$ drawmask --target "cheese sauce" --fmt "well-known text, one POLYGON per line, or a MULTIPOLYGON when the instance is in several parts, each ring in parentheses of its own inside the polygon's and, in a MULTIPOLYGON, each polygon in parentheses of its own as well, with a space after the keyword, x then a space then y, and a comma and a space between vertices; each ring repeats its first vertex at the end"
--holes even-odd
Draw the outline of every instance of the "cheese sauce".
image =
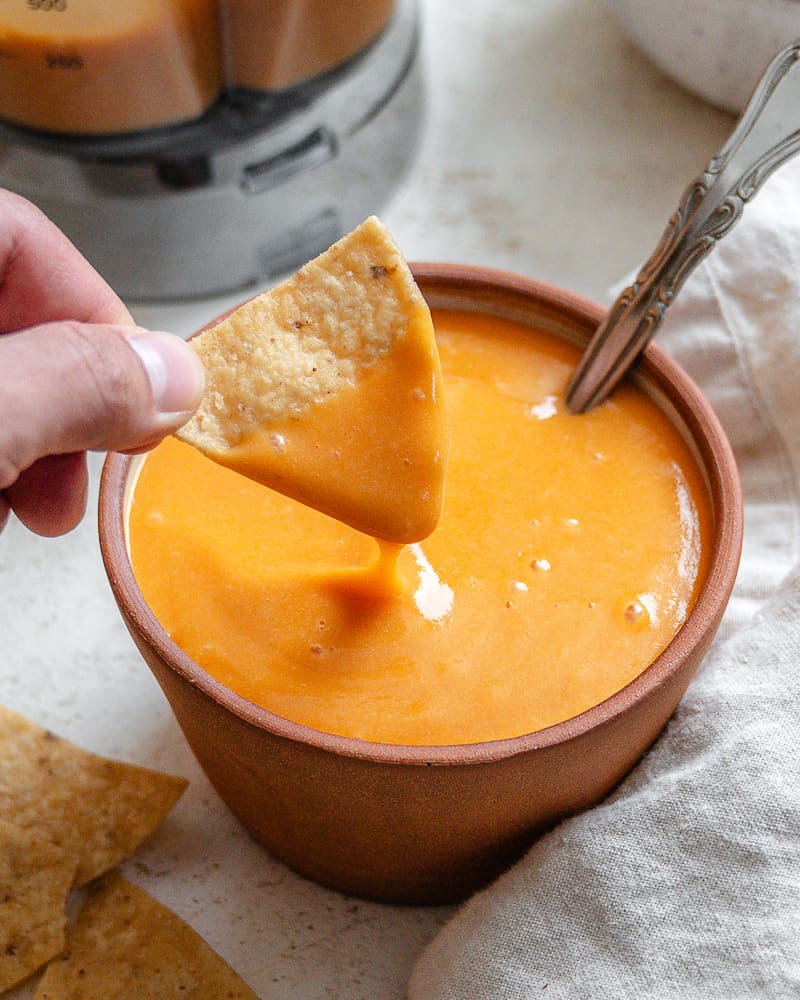
POLYGON ((98 0, 3 0, 0 4, 0 116, 26 127, 82 135, 103 135, 154 128, 194 118, 207 109, 218 96, 222 82, 222 64, 218 44, 217 0, 142 0, 112 3, 98 0))
POLYGON ((390 22, 396 0, 131 0, 0 0, 0 117, 31 128, 85 136, 123 133, 178 123, 200 117, 227 88, 279 92, 343 65, 372 42, 390 22))
POLYGON ((607 404, 579 417, 567 412, 563 395, 579 351, 559 339, 518 324, 475 313, 434 311, 451 431, 443 514, 435 531, 421 543, 391 547, 213 463, 191 448, 170 438, 144 459, 128 515, 133 570, 146 599, 174 641, 214 677, 252 701, 287 718, 329 732, 381 742, 433 745, 501 739, 537 730, 576 715, 603 700, 635 678, 670 641, 690 610, 706 567, 705 543, 712 517, 702 476, 682 436, 640 390, 622 385, 607 404))

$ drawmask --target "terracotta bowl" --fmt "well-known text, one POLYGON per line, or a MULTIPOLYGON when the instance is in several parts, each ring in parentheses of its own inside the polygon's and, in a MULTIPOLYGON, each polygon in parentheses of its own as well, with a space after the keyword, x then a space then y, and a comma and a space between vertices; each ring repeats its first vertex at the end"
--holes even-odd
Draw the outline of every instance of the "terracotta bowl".
MULTIPOLYGON (((133 577, 125 539, 126 507, 137 459, 110 454, 104 467, 100 493, 100 536, 103 559, 115 597, 131 635, 160 684, 195 755, 218 792, 252 835, 293 869, 329 887, 366 898, 403 903, 441 903, 461 899, 508 867, 544 828, 601 800, 633 767, 666 723, 699 665, 717 629, 733 585, 740 555, 742 512, 737 470, 728 442, 712 410, 692 381, 656 344, 649 347, 634 376, 690 438, 704 470, 715 516, 710 569, 693 611, 666 650, 638 678, 604 702, 574 718, 529 735, 480 744, 429 747, 380 744, 336 736, 293 723, 247 701, 213 679, 172 642, 147 605, 133 577)), ((413 270, 431 306, 465 308, 510 317, 584 344, 603 315, 603 308, 568 292, 510 274, 472 267, 420 264, 413 270)))

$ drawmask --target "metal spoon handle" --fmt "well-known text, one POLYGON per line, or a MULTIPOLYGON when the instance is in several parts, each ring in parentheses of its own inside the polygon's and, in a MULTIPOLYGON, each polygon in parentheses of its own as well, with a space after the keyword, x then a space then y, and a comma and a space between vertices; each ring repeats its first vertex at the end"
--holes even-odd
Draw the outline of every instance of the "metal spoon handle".
POLYGON ((656 248, 631 285, 620 294, 584 352, 567 389, 567 403, 572 412, 583 412, 605 400, 653 335, 686 277, 738 220, 746 204, 775 169, 800 150, 800 40, 782 50, 769 64, 728 141, 685 191, 656 248))

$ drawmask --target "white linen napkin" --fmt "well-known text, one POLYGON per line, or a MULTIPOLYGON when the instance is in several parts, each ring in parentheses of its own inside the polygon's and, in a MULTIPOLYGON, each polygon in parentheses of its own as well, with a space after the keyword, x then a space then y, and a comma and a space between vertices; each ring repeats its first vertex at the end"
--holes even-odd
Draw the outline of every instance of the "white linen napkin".
POLYGON ((540 839, 519 863, 457 912, 417 961, 410 984, 410 1000, 507 1000, 605 997, 644 1000, 789 1000, 800 995, 800 161, 794 160, 771 177, 732 230, 687 281, 657 334, 660 343, 687 369, 708 396, 726 428, 740 466, 745 502, 745 540, 740 575, 722 628, 695 681, 659 740, 623 784, 599 806, 564 822, 540 839))

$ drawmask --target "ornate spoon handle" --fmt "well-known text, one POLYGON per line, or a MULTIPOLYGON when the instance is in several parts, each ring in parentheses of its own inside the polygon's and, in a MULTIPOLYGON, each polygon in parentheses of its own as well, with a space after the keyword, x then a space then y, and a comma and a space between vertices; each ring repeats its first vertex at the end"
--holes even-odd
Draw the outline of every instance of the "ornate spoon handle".
POLYGON ((768 66, 730 138, 705 169, 686 189, 656 248, 631 285, 622 292, 589 343, 567 389, 567 404, 573 412, 584 412, 605 399, 648 342, 687 276, 738 220, 746 204, 775 169, 800 150, 800 40, 782 50, 768 66))

